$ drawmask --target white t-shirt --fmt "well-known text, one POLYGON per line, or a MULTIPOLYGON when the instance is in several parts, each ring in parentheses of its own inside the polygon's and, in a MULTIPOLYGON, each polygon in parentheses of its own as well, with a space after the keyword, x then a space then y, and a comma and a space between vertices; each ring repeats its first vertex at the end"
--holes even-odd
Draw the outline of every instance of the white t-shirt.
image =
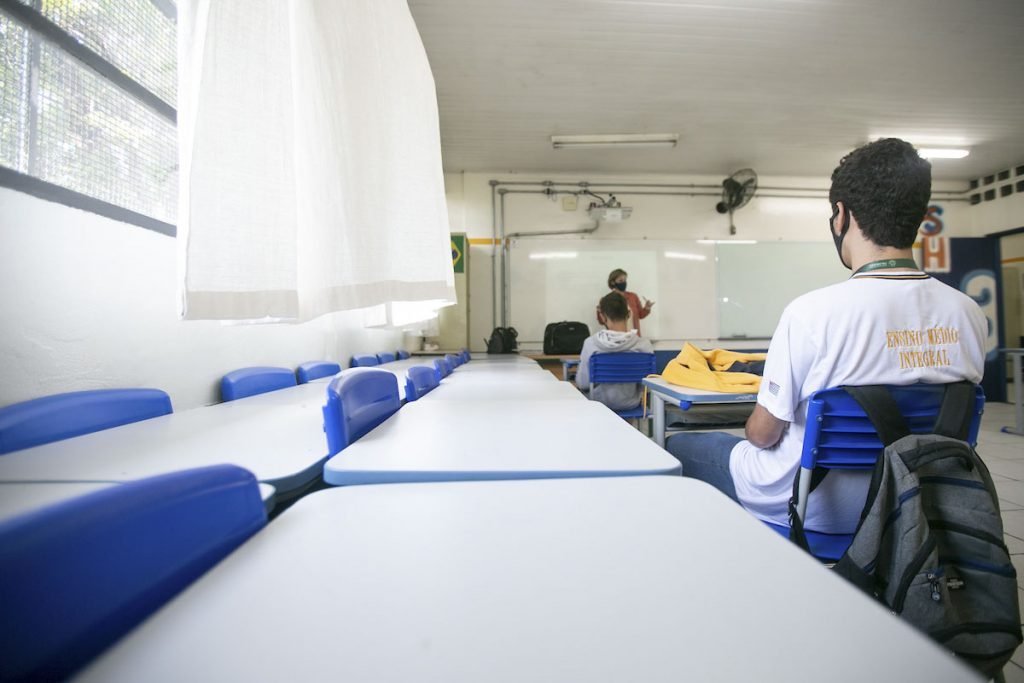
MULTIPOLYGON (((843 385, 947 383, 965 379, 979 383, 983 373, 987 323, 978 305, 964 294, 924 274, 911 271, 875 271, 856 275, 848 281, 805 294, 789 304, 783 313, 770 345, 757 402, 774 416, 790 423, 776 447, 761 450, 747 441, 740 442, 731 452, 730 469, 740 502, 760 519, 788 526, 787 505, 800 459, 808 400, 816 390, 843 385)), ((805 523, 808 529, 832 533, 854 532, 866 495, 869 473, 832 471, 809 499, 805 523)))

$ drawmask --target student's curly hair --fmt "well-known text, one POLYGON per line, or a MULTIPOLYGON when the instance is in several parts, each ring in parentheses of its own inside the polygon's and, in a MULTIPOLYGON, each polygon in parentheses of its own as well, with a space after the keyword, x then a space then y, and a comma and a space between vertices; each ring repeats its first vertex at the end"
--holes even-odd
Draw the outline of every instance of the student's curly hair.
POLYGON ((829 198, 834 210, 837 202, 842 201, 868 239, 876 245, 903 248, 912 246, 927 209, 931 188, 931 164, 919 156, 915 148, 907 142, 893 137, 870 143, 856 149, 843 157, 833 173, 829 198))
POLYGON ((616 290, 604 296, 599 302, 599 310, 605 318, 611 321, 623 321, 627 319, 630 313, 625 296, 620 292, 616 290))

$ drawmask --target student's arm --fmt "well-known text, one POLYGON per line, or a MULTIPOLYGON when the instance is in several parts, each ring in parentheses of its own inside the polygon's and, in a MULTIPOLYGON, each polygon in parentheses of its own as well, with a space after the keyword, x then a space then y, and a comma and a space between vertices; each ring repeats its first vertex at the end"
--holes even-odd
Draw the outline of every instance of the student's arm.
POLYGON ((580 357, 580 362, 577 368, 575 379, 576 385, 583 390, 589 390, 590 386, 589 377, 589 359, 593 352, 593 347, 589 339, 584 342, 580 357))
POLYGON ((746 437, 749 442, 758 448, 767 449, 774 447, 780 440, 785 429, 789 423, 776 417, 761 405, 757 404, 746 424, 746 437))
POLYGON ((800 403, 804 385, 816 353, 813 342, 788 306, 783 313, 770 343, 756 406, 746 424, 746 437, 751 444, 762 449, 770 449, 778 444, 789 424, 793 422, 800 403))

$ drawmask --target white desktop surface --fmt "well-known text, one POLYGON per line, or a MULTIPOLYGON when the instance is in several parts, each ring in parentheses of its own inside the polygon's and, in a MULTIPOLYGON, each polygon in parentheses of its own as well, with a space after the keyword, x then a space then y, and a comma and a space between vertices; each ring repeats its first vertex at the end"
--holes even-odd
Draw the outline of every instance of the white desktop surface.
POLYGON ((184 469, 224 463, 235 464, 252 472, 259 481, 274 485, 281 495, 318 479, 320 466, 327 456, 327 444, 323 429, 322 407, 325 403, 325 383, 319 382, 243 399, 184 411, 6 454, 0 457, 0 481, 105 481, 122 482, 184 469))
POLYGON ((454 377, 452 382, 445 382, 418 400, 425 401, 474 400, 534 400, 538 399, 557 400, 587 400, 585 396, 573 385, 566 382, 526 382, 490 383, 479 381, 464 382, 454 377))
POLYGON ((729 393, 686 387, 669 383, 659 377, 649 377, 642 380, 642 384, 651 390, 679 401, 686 401, 692 403, 749 403, 756 402, 758 392, 734 393, 729 393))
POLYGON ((926 639, 705 484, 676 477, 401 485, 325 490, 302 499, 99 658, 76 679, 83 682, 278 681, 423 681, 436 683, 622 681, 749 681, 787 683, 797 680, 963 682, 980 680, 926 639), (268 615, 287 628, 267 628, 268 615))
POLYGON ((456 383, 465 384, 475 383, 499 386, 516 383, 542 383, 547 384, 559 382, 557 378, 549 372, 543 371, 508 372, 484 370, 479 370, 463 372, 461 368, 442 379, 442 384, 447 383, 452 384, 456 383))
POLYGON ((328 461, 324 467, 324 478, 330 484, 340 485, 426 481, 584 477, 679 473, 681 468, 678 461, 600 403, 590 401, 497 399, 485 401, 414 401, 328 461))
POLYGON ((462 365, 455 369, 454 373, 464 374, 477 373, 489 373, 505 375, 513 375, 552 374, 536 363, 496 362, 479 362, 472 361, 462 365))
MULTIPOLYGON (((0 523, 11 518, 90 493, 121 484, 117 482, 0 482, 0 523)), ((261 483, 258 488, 266 510, 269 514, 275 505, 276 491, 273 486, 261 483)))

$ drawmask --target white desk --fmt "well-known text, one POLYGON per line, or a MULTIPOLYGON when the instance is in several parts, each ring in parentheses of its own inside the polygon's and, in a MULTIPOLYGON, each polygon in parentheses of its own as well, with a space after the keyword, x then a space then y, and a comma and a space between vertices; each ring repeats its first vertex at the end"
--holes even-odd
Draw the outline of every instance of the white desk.
POLYGON ((590 401, 497 399, 486 401, 415 401, 404 406, 399 412, 328 461, 323 470, 326 483, 341 485, 426 481, 448 481, 676 474, 682 470, 678 461, 600 403, 590 401))
POLYGON ((757 393, 726 393, 690 388, 671 384, 658 377, 648 377, 641 383, 651 391, 651 408, 653 437, 659 446, 665 447, 665 402, 670 402, 686 411, 695 404, 729 404, 756 403, 757 393))
POLYGON ((1018 348, 1006 348, 999 351, 1009 356, 1012 360, 1012 367, 1014 390, 1015 420, 1015 427, 1003 427, 1001 431, 1008 433, 1024 436, 1024 378, 1022 378, 1022 357, 1024 357, 1024 349, 1018 348))
POLYGON ((462 378, 453 378, 451 382, 445 381, 437 388, 429 392, 419 400, 428 401, 445 401, 508 400, 529 401, 541 399, 546 400, 588 400, 574 385, 565 382, 529 381, 506 382, 458 381, 462 378))
POLYGON ((273 485, 282 497, 318 479, 327 454, 327 444, 323 429, 322 407, 325 403, 326 380, 252 397, 180 412, 7 454, 0 457, 0 482, 78 482, 99 481, 122 482, 184 469, 223 463, 235 464, 252 472, 259 481, 273 485))
POLYGON ((749 681, 787 683, 798 680, 976 683, 979 679, 922 636, 772 532, 704 483, 675 477, 400 485, 326 490, 306 496, 93 663, 77 680, 82 682, 279 681, 419 681, 439 683, 621 681, 749 681), (269 614, 286 628, 266 628, 269 614))

